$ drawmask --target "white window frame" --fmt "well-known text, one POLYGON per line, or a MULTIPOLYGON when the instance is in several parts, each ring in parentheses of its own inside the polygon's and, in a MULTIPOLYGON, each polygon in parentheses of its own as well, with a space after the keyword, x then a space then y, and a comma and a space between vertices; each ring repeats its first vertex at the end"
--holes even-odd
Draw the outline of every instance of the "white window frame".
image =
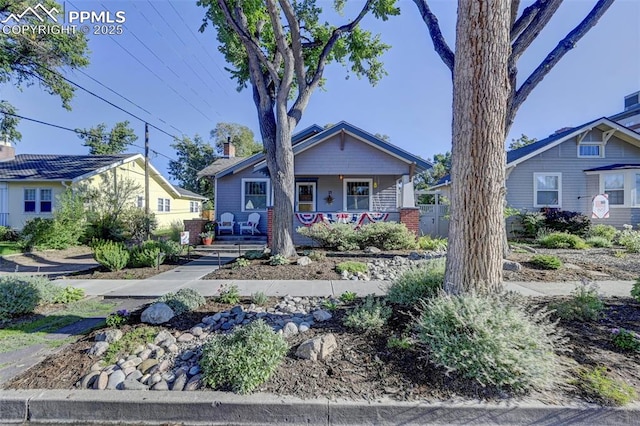
POLYGON ((310 181, 299 181, 295 183, 295 212, 300 212, 299 207, 300 203, 299 196, 299 187, 305 185, 303 186, 310 185, 312 188, 312 202, 304 201, 303 200, 302 204, 312 204, 312 208, 311 212, 317 212, 317 183, 310 181))
POLYGON ((554 208, 561 208, 562 204, 562 173, 558 172, 535 172, 533 178, 533 203, 534 207, 539 208, 547 207, 554 208), (537 185, 539 176, 554 176, 558 177, 558 204, 554 205, 546 205, 538 204, 537 194, 538 190, 537 185))
POLYGON ((40 213, 52 213, 53 211, 53 202, 54 204, 53 195, 53 189, 49 188, 40 188, 37 193, 38 199, 39 197, 38 204, 38 209, 40 213), (50 210, 48 211, 43 211, 42 206, 43 201, 44 202, 49 202, 50 204, 50 210), (50 199, 47 200, 43 199, 43 191, 48 191, 50 195, 50 199))
MULTIPOLYGON (((623 188, 622 188, 624 200, 623 204, 613 204, 609 201, 609 208, 621 208, 628 207, 632 204, 629 201, 630 190, 627 183, 629 180, 625 171, 613 171, 605 173, 599 173, 599 180, 600 194, 605 194, 605 176, 612 175, 623 175, 623 188)), ((638 172, 634 172, 634 178, 636 173, 638 172)))
POLYGON ((160 212, 164 212, 164 199, 160 197, 158 197, 157 200, 157 211, 160 212))
POLYGON ((200 210, 199 207, 200 202, 198 201, 190 201, 190 213, 199 213, 200 210))
POLYGON ((605 144, 602 142, 586 142, 582 143, 577 144, 577 157, 580 158, 605 158, 605 144), (581 155, 580 152, 580 148, 583 146, 598 146, 599 148, 599 155, 581 155))
POLYGON ((271 188, 270 179, 266 178, 242 178, 241 181, 241 212, 266 212, 267 210, 266 208, 261 210, 259 209, 245 209, 245 188, 246 187, 245 183, 250 182, 266 182, 266 207, 271 206, 271 199, 272 193, 271 188))
POLYGON ((170 205, 170 201, 172 201, 168 198, 157 197, 157 211, 160 212, 170 212, 171 210, 170 205))
POLYGON ((344 211, 364 211, 362 210, 348 210, 347 201, 347 192, 348 182, 368 182, 369 186, 369 205, 367 211, 372 211, 373 195, 374 197, 373 190, 374 190, 373 183, 373 179, 369 178, 343 178, 343 205, 344 211))
POLYGON ((142 209, 146 206, 144 206, 145 197, 141 195, 139 195, 138 194, 136 204, 137 202, 137 208, 142 209))
POLYGON ((40 214, 49 215, 53 213, 55 208, 55 194, 53 188, 26 187, 24 187, 23 190, 22 213, 25 214, 40 214), (35 198, 32 200, 26 200, 25 196, 26 190, 35 191, 35 198), (34 211, 26 211, 25 204, 27 201, 31 201, 35 203, 34 211), (42 202, 51 202, 51 211, 42 211, 42 202), (42 191, 50 191, 51 195, 51 200, 46 200, 42 199, 42 191))

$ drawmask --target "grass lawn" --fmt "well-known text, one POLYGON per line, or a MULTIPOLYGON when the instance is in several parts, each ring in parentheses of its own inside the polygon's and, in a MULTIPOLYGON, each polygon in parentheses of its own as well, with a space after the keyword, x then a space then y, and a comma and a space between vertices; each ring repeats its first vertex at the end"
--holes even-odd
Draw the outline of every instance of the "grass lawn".
POLYGON ((33 345, 43 343, 50 347, 57 347, 68 342, 63 339, 46 339, 46 335, 68 325, 86 318, 91 318, 100 315, 106 315, 113 310, 115 303, 107 303, 103 301, 91 300, 84 300, 69 304, 57 311, 45 316, 35 316, 32 320, 13 325, 0 329, 0 353, 9 352, 33 345))
POLYGON ((4 242, 0 242, 0 256, 10 254, 21 253, 22 251, 18 246, 18 242, 12 242, 2 241, 4 242))

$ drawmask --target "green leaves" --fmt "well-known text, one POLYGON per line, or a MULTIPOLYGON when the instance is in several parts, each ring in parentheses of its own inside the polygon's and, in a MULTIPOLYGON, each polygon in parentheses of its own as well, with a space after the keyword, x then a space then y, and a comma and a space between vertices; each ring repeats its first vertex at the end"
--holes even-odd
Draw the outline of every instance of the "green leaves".
POLYGON ((90 155, 107 155, 123 153, 129 145, 133 144, 138 139, 133 129, 129 127, 129 121, 117 122, 111 130, 107 133, 107 125, 103 123, 89 129, 76 129, 84 133, 78 134, 79 138, 85 141, 83 145, 90 148, 90 155))

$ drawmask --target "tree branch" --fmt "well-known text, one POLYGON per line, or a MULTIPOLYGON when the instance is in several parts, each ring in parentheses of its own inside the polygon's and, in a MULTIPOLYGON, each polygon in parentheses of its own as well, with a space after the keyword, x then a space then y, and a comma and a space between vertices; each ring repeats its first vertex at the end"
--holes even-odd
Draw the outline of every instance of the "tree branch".
POLYGON ((518 11, 520 4, 520 0, 511 0, 511 4, 510 8, 511 8, 510 28, 513 28, 517 18, 518 11))
POLYGON ((288 44, 286 35, 280 19, 280 14, 275 2, 275 0, 266 0, 267 9, 276 41, 276 48, 284 60, 284 66, 282 67, 282 73, 277 90, 278 102, 286 104, 286 100, 288 99, 292 83, 295 64, 295 59, 292 50, 288 44))
POLYGON ((598 21, 612 4, 615 0, 599 0, 588 15, 562 40, 558 44, 547 56, 544 60, 519 88, 514 97, 513 102, 507 113, 507 128, 512 124, 516 112, 531 92, 544 78, 549 72, 561 59, 567 52, 575 47, 577 43, 598 21))
POLYGON ((561 4, 563 0, 541 0, 535 4, 540 3, 540 8, 538 13, 524 29, 516 40, 512 44, 512 51, 510 59, 515 63, 518 59, 537 37, 553 16, 561 4))
POLYGON ((282 8, 290 28, 291 40, 291 49, 293 57, 298 88, 300 92, 305 89, 307 84, 303 53, 302 38, 299 23, 296 17, 295 11, 288 0, 279 0, 279 3, 282 8))
POLYGON ((414 0, 419 10, 423 20, 427 26, 436 52, 437 52, 445 64, 450 70, 453 78, 455 57, 453 52, 445 41, 440 29, 437 18, 431 11, 427 3, 427 0, 414 0))
POLYGON ((529 24, 537 14, 540 8, 540 4, 541 0, 536 0, 536 2, 530 6, 524 9, 522 14, 515 22, 512 26, 511 33, 511 41, 515 40, 520 34, 529 24))

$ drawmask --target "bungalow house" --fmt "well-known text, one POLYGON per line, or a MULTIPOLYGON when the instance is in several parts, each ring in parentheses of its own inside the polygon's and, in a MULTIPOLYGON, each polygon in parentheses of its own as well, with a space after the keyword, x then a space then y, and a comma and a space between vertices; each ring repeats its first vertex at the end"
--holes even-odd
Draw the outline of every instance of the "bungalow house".
MULTIPOLYGON (((350 223, 356 227, 365 223, 383 220, 405 222, 411 230, 417 231, 419 218, 414 199, 413 176, 431 167, 430 163, 390 143, 380 139, 346 122, 341 122, 326 129, 316 125, 303 130, 292 138, 295 180, 294 215, 291 219, 295 228, 323 221, 327 223, 337 222, 350 223)), ((241 231, 239 224, 248 221, 251 213, 259 213, 257 232, 263 235, 268 234, 272 202, 271 182, 263 153, 244 158, 236 158, 233 145, 225 144, 223 157, 218 159, 199 173, 199 177, 206 177, 214 180, 216 217, 220 224, 222 213, 232 213, 234 223, 228 231, 238 235, 241 231)), ((307 243, 301 236, 297 234, 293 238, 296 244, 307 243)))
MULTIPOLYGON (((144 157, 140 154, 98 155, 65 155, 15 154, 15 149, 9 142, 0 142, 0 225, 21 230, 27 220, 38 217, 50 218, 56 207, 56 197, 68 188, 73 188, 83 184, 98 185, 104 176, 108 174, 115 179, 127 178, 137 183, 140 189, 131 204, 140 208, 144 208, 144 157)), ((176 187, 167 181, 154 167, 150 165, 150 183, 149 188, 151 212, 155 214, 159 227, 168 227, 174 222, 199 217, 202 203, 206 198, 192 192, 176 187)))
MULTIPOLYGON (((640 135, 630 128, 611 119, 603 117, 575 127, 561 130, 544 139, 518 149, 507 152, 506 177, 506 198, 508 206, 522 210, 535 211, 548 207, 580 212, 592 218, 592 222, 612 225, 620 229, 623 224, 639 225, 640 221, 640 135), (608 203, 608 214, 605 212, 608 203)), ((450 189, 450 177, 446 176, 430 189, 439 190, 446 196, 450 189)))

